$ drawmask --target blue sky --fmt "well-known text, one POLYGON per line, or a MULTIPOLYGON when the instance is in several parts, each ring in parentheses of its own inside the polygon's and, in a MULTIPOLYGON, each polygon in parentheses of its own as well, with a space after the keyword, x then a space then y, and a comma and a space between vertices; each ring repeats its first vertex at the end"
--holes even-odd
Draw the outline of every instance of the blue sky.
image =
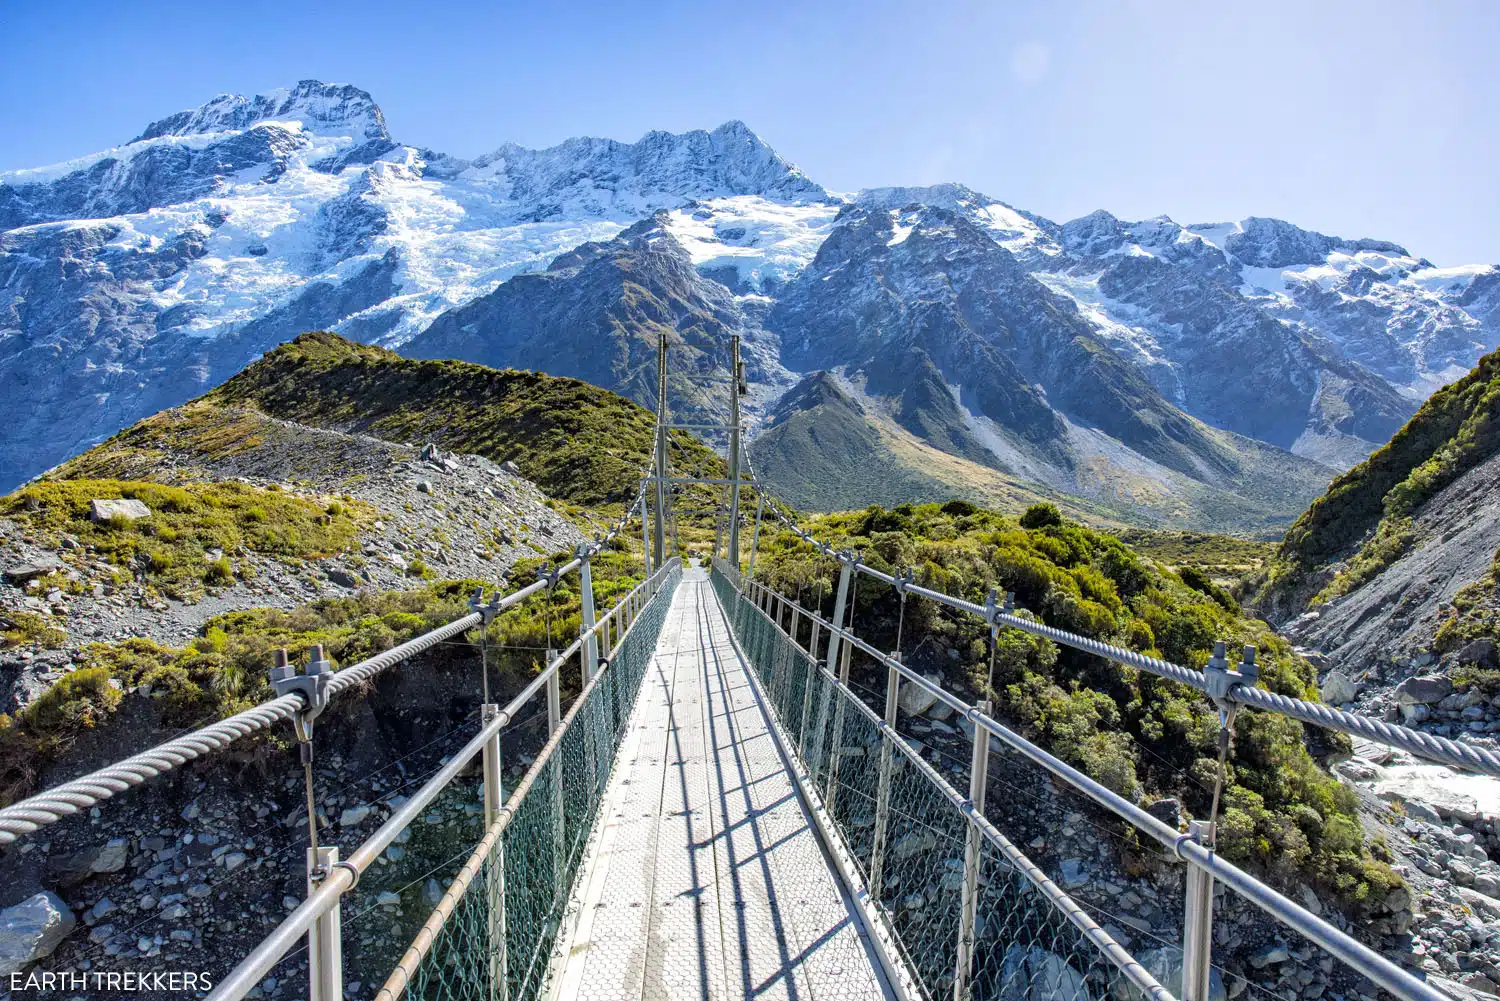
POLYGON ((150 121, 225 92, 252 93, 309 78, 355 83, 375 95, 398 141, 475 156, 508 140, 538 147, 583 133, 632 140, 653 127, 678 131, 740 118, 822 184, 837 190, 955 180, 1061 222, 1101 207, 1130 220, 1164 213, 1186 223, 1272 214, 1332 234, 1392 239, 1439 263, 1500 262, 1500 4, 1489 2, 1147 2, 988 3, 898 2, 521 4, 391 3, 108 3, 5 0, 0 17, 6 52, 0 70, 0 170, 36 166, 123 143, 150 121))

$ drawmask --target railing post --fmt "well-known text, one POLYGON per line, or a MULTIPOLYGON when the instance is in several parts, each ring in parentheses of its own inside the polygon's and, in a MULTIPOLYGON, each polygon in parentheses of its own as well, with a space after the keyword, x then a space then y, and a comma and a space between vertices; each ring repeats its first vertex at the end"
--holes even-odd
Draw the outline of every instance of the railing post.
MULTIPOLYGON (((1182 1001, 1208 1001, 1210 984, 1213 912, 1213 877, 1198 866, 1188 865, 1185 875, 1185 919, 1183 939, 1182 1001)), ((1214 832, 1213 822, 1191 821, 1188 834, 1195 843, 1212 843, 1214 832)))
MULTIPOLYGON (((848 595, 853 568, 845 561, 841 566, 839 581, 837 587, 833 616, 830 623, 836 628, 843 628, 848 595)), ((837 658, 840 639, 838 633, 831 631, 826 664, 831 673, 837 673, 837 658)))
POLYGON ((648 512, 647 493, 643 491, 640 504, 644 564, 646 577, 649 578, 653 570, 651 551, 650 535, 648 519, 648 512))
MULTIPOLYGON (((498 728, 488 739, 484 745, 482 762, 483 770, 484 816, 486 829, 492 826, 503 803, 503 785, 500 732, 498 728)), ((487 704, 482 707, 482 726, 488 726, 498 714, 501 708, 496 704, 487 704)))
POLYGON ((758 543, 764 500, 764 496, 757 492, 757 503, 754 529, 752 537, 752 546, 747 570, 745 574, 747 579, 753 577, 755 562, 758 549, 758 543))
POLYGON ((654 517, 655 566, 663 565, 666 560, 665 522, 664 517, 670 485, 668 481, 668 428, 669 410, 667 402, 667 362, 668 340, 664 332, 659 335, 658 354, 658 394, 656 448, 656 501, 654 517))
MULTIPOLYGON (((553 769, 553 855, 556 880, 555 892, 559 900, 567 893, 562 877, 563 871, 562 863, 565 843, 562 756, 560 750, 552 755, 551 762, 553 769)), ((560 671, 553 671, 546 682, 546 693, 549 737, 557 731, 561 725, 560 686, 560 671)), ((558 651, 547 650, 547 663, 550 667, 558 655, 558 651)))
MULTIPOLYGON (((990 732, 976 723, 971 764, 969 800, 973 813, 967 825, 954 991, 955 1001, 968 1001, 971 997, 978 901, 980 894, 979 878, 983 838, 975 818, 984 816, 989 754, 990 732)), ((975 708, 986 716, 991 713, 991 702, 981 700, 975 708)))
MULTIPOLYGON (((308 933, 309 977, 309 1001, 343 1001, 340 905, 336 905, 316 919, 308 933)), ((310 896, 339 860, 338 846, 306 848, 307 871, 307 891, 310 896)), ((317 823, 314 816, 310 822, 317 823)))
POLYGON ((879 901, 883 888, 883 862, 888 836, 891 786, 895 736, 898 717, 901 674, 892 664, 888 669, 887 693, 884 719, 889 729, 883 732, 874 822, 874 833, 870 874, 870 893, 873 900, 879 901))
POLYGON ((580 575, 581 621, 581 630, 584 635, 581 653, 581 669, 582 685, 586 686, 592 678, 598 663, 597 635, 591 632, 596 623, 596 614, 591 574, 591 556, 587 543, 579 546, 578 555, 581 561, 580 575))
MULTIPOLYGON (((845 710, 845 700, 840 694, 835 705, 834 716, 828 759, 828 777, 824 799, 830 816, 837 818, 835 810, 839 771, 842 754, 842 734, 845 710)), ((841 643, 841 635, 831 630, 827 665, 830 672, 835 674, 841 685, 847 685, 849 670, 848 643, 841 643)), ((852 563, 843 561, 836 597, 833 624, 835 628, 844 629, 844 616, 852 573, 852 563)))

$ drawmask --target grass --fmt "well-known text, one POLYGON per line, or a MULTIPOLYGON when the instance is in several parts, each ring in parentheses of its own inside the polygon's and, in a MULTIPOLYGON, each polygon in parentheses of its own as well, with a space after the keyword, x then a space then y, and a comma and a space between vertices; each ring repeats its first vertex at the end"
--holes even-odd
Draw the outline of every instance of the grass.
POLYGON ((15 519, 53 546, 66 534, 121 569, 121 573, 141 576, 174 598, 193 599, 208 589, 232 584, 236 574, 229 555, 247 551, 291 559, 318 558, 357 548, 359 530, 377 515, 371 506, 353 500, 318 500, 232 482, 168 486, 149 482, 81 479, 36 482, 0 499, 0 516, 15 519), (152 516, 136 520, 117 518, 97 522, 90 519, 91 499, 130 498, 144 502, 152 516))
POLYGON ((66 641, 66 632, 48 618, 31 612, 0 610, 0 650, 21 646, 36 646, 47 649, 61 648, 66 641))
MULTIPOLYGON (((555 498, 592 506, 632 499, 640 471, 654 450, 655 415, 617 394, 577 380, 515 370, 496 370, 466 362, 410 360, 385 349, 351 342, 331 333, 312 332, 282 345, 198 401, 204 407, 253 409, 275 417, 327 428, 367 433, 397 442, 435 442, 446 449, 483 455, 497 461, 514 461, 523 473, 555 498)), ((696 475, 723 476, 723 460, 686 432, 672 431, 668 442, 672 468, 696 475)), ((234 427, 216 431, 206 446, 232 447, 234 427)))
MULTIPOLYGON (((1483 577, 1459 590, 1455 595, 1435 635, 1434 646, 1440 653, 1457 650, 1475 639, 1488 638, 1500 645, 1500 550, 1497 550, 1490 569, 1483 577)), ((1454 672, 1455 683, 1459 684, 1460 673, 1469 681, 1490 692, 1500 690, 1500 672, 1464 665, 1454 672)))
MULTIPOLYGON (((319 643, 336 668, 359 662, 467 613, 467 602, 475 588, 490 586, 477 580, 447 580, 408 591, 362 591, 354 595, 322 599, 292 610, 262 608, 223 614, 209 620, 191 644, 177 649, 140 638, 89 645, 79 669, 65 676, 13 718, 0 714, 0 806, 29 794, 43 769, 62 758, 86 731, 110 727, 122 705, 122 690, 140 689, 151 700, 162 728, 173 731, 200 726, 243 710, 273 696, 267 680, 274 650, 285 647, 303 659, 308 648, 319 643)), ((515 692, 541 668, 541 649, 564 646, 580 633, 581 605, 576 572, 561 580, 551 594, 536 595, 501 614, 490 626, 491 666, 503 692, 515 692)), ((599 554, 592 563, 596 607, 601 614, 641 580, 641 563, 622 549, 599 554)), ((516 588, 535 579, 537 568, 566 561, 570 556, 559 554, 518 563, 511 578, 516 588)), ((474 650, 445 644, 422 656, 477 658, 474 650)), ((565 672, 563 693, 577 692, 579 672, 565 672)))
MULTIPOLYGON (((920 584, 981 603, 990 589, 1015 592, 1017 605, 1048 624, 1201 669, 1216 639, 1255 646, 1265 688, 1316 701, 1315 670, 1263 622, 1248 617, 1200 571, 1186 567, 1181 574, 1133 551, 1117 538, 1058 517, 1055 509, 1036 507, 1018 519, 960 503, 905 506, 808 518, 804 527, 835 545, 863 550, 866 563, 887 573, 914 567, 920 584)), ((1207 816, 1215 769, 1217 711, 1194 690, 1013 630, 1003 630, 994 651, 993 676, 984 623, 917 600, 906 603, 901 644, 911 663, 926 671, 918 647, 932 640, 960 655, 932 658, 950 687, 973 698, 993 698, 1001 715, 1100 782, 1136 801, 1177 796, 1199 817, 1207 816)), ((1375 906, 1400 878, 1363 846, 1353 793, 1318 766, 1306 749, 1301 724, 1270 713, 1240 713, 1218 845, 1229 858, 1258 867, 1282 887, 1310 881, 1336 894, 1352 910, 1375 906)), ((835 567, 789 534, 763 533, 755 575, 831 615, 835 567)), ((861 580, 853 599, 856 630, 877 647, 894 648, 901 604, 891 589, 861 580)), ((869 680, 877 691, 884 683, 878 671, 869 680)))

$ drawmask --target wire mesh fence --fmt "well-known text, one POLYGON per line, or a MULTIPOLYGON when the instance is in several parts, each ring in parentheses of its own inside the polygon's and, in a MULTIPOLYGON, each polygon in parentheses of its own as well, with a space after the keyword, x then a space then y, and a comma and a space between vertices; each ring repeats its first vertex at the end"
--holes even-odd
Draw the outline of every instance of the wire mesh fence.
MULTIPOLYGON (((788 626, 809 645, 817 631, 795 629, 796 613, 766 612, 742 593, 719 565, 710 576, 740 644, 791 743, 796 747, 813 790, 835 827, 919 989, 928 999, 962 997, 974 999, 1085 1001, 1142 996, 1122 969, 1130 961, 1118 948, 1107 954, 1057 902, 1062 895, 1009 841, 966 809, 966 801, 919 752, 819 661, 817 645, 811 652, 782 628, 788 626)), ((1135 984, 1144 984, 1159 1001, 1172 997, 1136 968, 1135 984)))
POLYGON ((542 994, 571 889, 583 859, 615 755, 680 578, 680 568, 674 567, 626 634, 610 662, 585 689, 514 791, 378 998, 391 999, 402 996, 432 1001, 532 1001, 542 994))

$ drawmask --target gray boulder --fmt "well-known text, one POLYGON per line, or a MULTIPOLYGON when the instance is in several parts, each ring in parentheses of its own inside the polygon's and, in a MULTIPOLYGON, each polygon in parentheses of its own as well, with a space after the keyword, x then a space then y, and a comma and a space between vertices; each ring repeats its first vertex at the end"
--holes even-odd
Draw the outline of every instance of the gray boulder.
POLYGON ((1147 812, 1175 830, 1180 829, 1182 811, 1180 801, 1174 798, 1165 798, 1152 803, 1146 807, 1147 812))
MULTIPOLYGON (((1137 954, 1137 958, 1145 969, 1175 997, 1182 997, 1182 978, 1183 950, 1176 946, 1166 946, 1137 954)), ((1213 968, 1210 973, 1209 1001, 1227 1001, 1227 992, 1220 972, 1213 968)), ((1131 997, 1140 997, 1139 992, 1131 991, 1131 997)))
POLYGON ((351 589, 358 588, 362 583, 359 577, 347 570, 332 568, 326 572, 327 578, 333 583, 342 587, 351 589))
POLYGON ((1014 943, 1005 952, 998 996, 1009 1001, 1088 1001, 1092 996, 1083 976, 1061 957, 1039 947, 1026 948, 1014 943))
POLYGON ((1400 702, 1408 704, 1431 704, 1439 702, 1452 692, 1452 683, 1447 677, 1439 676, 1411 677, 1399 685, 1395 693, 1400 702))
POLYGON ((1484 638, 1472 640, 1459 652, 1457 658, 1459 663, 1492 664, 1497 663, 1497 648, 1494 641, 1484 638))
POLYGON ((1347 675, 1340 671, 1332 671, 1324 681, 1321 688, 1321 695, 1324 702, 1330 705, 1339 705, 1352 701, 1358 696, 1359 688, 1347 675))
MULTIPOLYGON (((909 715, 915 716, 925 713, 939 701, 937 696, 913 683, 904 681, 901 687, 898 701, 900 709, 909 715)), ((940 676, 928 674, 923 676, 929 681, 940 685, 942 680, 940 676)))
POLYGON ((128 520, 136 520, 151 517, 151 511, 142 501, 135 499, 92 499, 90 515, 92 521, 105 521, 118 517, 128 520))
POLYGON ((50 955, 76 926, 77 921, 70 909, 56 896, 49 892, 41 892, 18 904, 0 911, 0 977, 6 977, 25 968, 29 964, 50 955))

